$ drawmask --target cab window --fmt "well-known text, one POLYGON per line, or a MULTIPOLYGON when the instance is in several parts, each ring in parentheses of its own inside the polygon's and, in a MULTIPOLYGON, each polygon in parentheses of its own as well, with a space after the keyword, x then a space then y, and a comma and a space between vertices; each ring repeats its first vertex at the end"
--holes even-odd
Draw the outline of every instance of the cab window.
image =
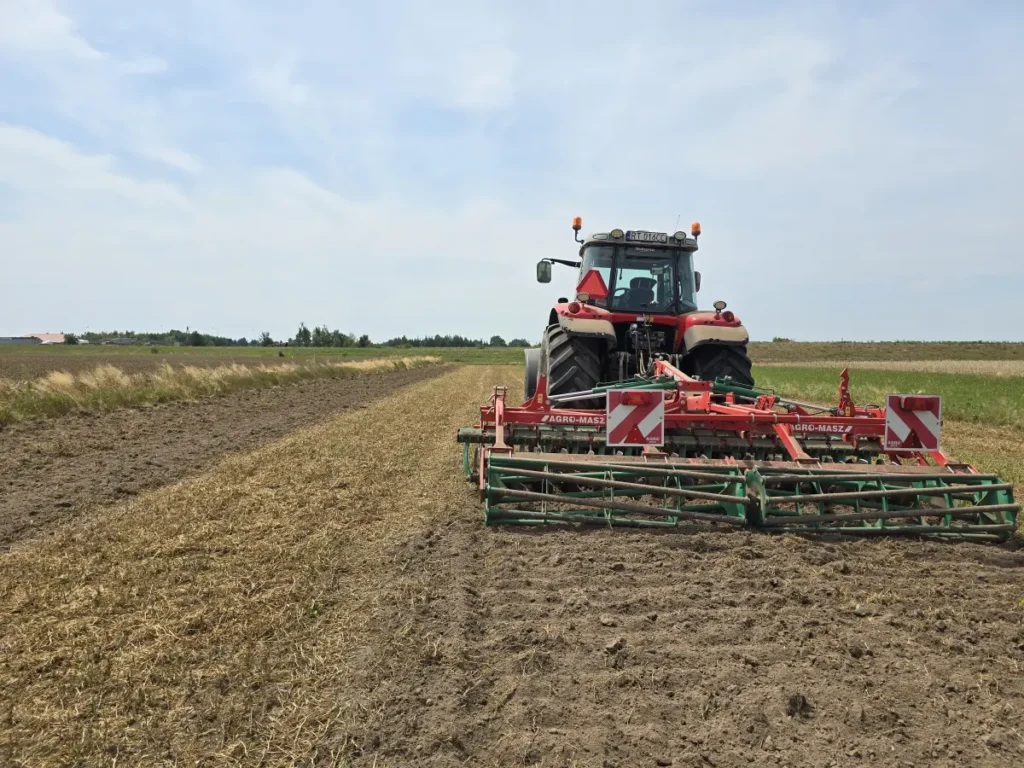
MULTIPOLYGON (((581 280, 589 271, 594 270, 600 274, 606 286, 610 288, 611 282, 614 247, 610 246, 591 246, 584 251, 580 275, 581 280)), ((600 300, 594 298, 590 303, 603 308, 608 308, 608 298, 600 300)))

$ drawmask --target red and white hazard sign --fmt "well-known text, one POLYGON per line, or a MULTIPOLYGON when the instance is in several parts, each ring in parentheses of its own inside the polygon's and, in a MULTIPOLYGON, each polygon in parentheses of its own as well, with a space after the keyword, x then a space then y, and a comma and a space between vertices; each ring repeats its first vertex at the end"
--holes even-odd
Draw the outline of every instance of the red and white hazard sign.
POLYGON ((608 447, 662 446, 664 442, 664 424, 665 420, 664 395, 662 390, 611 390, 607 392, 606 415, 607 432, 606 443, 608 447))
POLYGON ((887 398, 884 446, 886 451, 935 451, 939 449, 939 443, 941 420, 941 397, 932 395, 909 395, 889 394, 887 398))

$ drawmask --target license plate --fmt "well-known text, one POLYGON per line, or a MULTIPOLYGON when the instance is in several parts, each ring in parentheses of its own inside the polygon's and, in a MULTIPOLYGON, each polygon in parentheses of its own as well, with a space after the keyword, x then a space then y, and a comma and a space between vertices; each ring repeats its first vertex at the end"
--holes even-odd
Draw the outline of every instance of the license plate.
POLYGON ((667 243, 668 239, 668 235, 664 233, 641 231, 626 231, 625 236, 626 240, 633 242, 656 243, 667 243))

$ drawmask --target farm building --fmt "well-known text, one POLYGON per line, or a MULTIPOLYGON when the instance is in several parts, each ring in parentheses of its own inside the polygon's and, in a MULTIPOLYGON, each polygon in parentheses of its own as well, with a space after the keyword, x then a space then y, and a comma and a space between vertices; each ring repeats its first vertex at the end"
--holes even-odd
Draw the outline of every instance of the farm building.
POLYGON ((40 334, 30 334, 30 336, 39 339, 42 344, 63 344, 65 341, 65 335, 62 333, 42 333, 40 334))
POLYGON ((27 344, 63 344, 65 340, 65 335, 61 333, 54 334, 50 333, 38 333, 21 336, 0 336, 0 344, 4 345, 27 344))
POLYGON ((34 336, 0 336, 0 345, 22 345, 41 344, 42 340, 34 336))

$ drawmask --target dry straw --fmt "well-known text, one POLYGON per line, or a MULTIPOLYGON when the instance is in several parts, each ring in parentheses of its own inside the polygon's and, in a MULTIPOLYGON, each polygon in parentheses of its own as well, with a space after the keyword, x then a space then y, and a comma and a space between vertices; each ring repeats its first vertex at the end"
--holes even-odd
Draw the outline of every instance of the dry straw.
POLYGON ((494 381, 511 377, 508 371, 475 365, 416 385, 248 455, 230 458, 204 475, 96 512, 48 537, 23 543, 0 558, 0 764, 16 766, 85 765, 345 765, 350 752, 349 727, 361 719, 377 670, 398 654, 426 654, 430 640, 412 623, 396 633, 383 620, 396 603, 409 606, 431 597, 401 577, 402 543, 440 517, 473 504, 452 439, 456 427, 469 422, 494 381))
POLYGON ((138 406, 222 394, 241 389, 261 388, 320 378, 348 378, 366 374, 441 364, 441 358, 422 356, 308 364, 244 365, 236 364, 208 367, 162 365, 153 372, 129 374, 114 366, 105 364, 78 374, 55 370, 32 381, 0 380, 0 424, 40 417, 59 416, 70 412, 108 411, 127 406, 138 406))

